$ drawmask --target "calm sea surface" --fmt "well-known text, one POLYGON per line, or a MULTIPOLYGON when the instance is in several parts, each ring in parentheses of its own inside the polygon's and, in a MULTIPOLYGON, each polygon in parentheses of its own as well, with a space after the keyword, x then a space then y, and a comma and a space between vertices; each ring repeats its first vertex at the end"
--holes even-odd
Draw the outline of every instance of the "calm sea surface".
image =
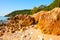
POLYGON ((0 16, 0 23, 2 21, 6 21, 9 17, 0 16))

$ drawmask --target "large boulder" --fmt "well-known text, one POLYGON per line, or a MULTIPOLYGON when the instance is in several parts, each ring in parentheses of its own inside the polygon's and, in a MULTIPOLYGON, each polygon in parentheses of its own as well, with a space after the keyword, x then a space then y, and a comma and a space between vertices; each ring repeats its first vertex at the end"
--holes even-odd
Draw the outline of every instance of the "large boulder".
POLYGON ((38 23, 40 15, 47 12, 48 11, 41 11, 37 13, 32 15, 32 16, 35 20, 36 23, 38 23))
POLYGON ((25 26, 33 25, 35 22, 34 18, 29 15, 28 16, 27 14, 23 16, 22 20, 22 22, 23 20, 22 25, 25 26))
POLYGON ((42 12, 39 17, 38 28, 43 32, 41 33, 47 34, 60 35, 60 8, 54 8, 53 10, 43 13, 42 12))

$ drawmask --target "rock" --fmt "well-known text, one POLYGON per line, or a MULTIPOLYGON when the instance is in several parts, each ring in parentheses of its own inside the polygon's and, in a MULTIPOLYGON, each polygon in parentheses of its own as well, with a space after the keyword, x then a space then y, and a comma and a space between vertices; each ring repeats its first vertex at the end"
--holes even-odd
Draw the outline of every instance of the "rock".
POLYGON ((16 19, 22 20, 20 19, 24 16, 21 14, 19 14, 15 16, 15 20, 16 19))
POLYGON ((22 26, 26 26, 34 24, 35 22, 34 18, 26 14, 22 15, 20 14, 18 15, 14 16, 16 17, 11 16, 10 21, 10 23, 18 23, 22 25, 22 26))
POLYGON ((23 21, 22 25, 27 26, 34 24, 35 21, 34 18, 33 18, 28 15, 27 16, 23 16, 25 17, 23 21))
POLYGON ((14 18, 12 15, 10 19, 9 22, 7 21, 7 23, 5 24, 0 25, 0 38, 2 38, 3 40, 60 40, 60 36, 59 35, 60 35, 60 8, 56 8, 50 11, 41 11, 33 15, 27 15, 27 14, 22 15, 22 14, 16 15, 14 18), (52 34, 52 35, 47 35, 47 34, 52 34), (39 29, 37 29, 38 27, 39 29), (56 36, 57 34, 58 36, 56 36), (39 30, 39 29, 41 29, 39 30), (41 32, 43 32, 41 33, 41 32), (43 33, 45 33, 43 34, 43 33), (35 23, 36 23, 36 24, 35 23), (2 35, 3 35, 3 36, 2 35))
POLYGON ((2 30, 0 30, 0 38, 4 33, 4 31, 2 30))
POLYGON ((42 32, 42 33, 47 34, 60 35, 60 8, 54 8, 54 9, 45 13, 45 11, 42 15, 42 12, 39 18, 38 27, 42 32))
POLYGON ((18 15, 14 16, 16 17, 12 16, 10 17, 9 21, 8 21, 4 24, 0 25, 2 27, 0 28, 1 30, 5 31, 3 30, 5 27, 6 31, 5 29, 6 32, 14 33, 16 31, 20 31, 20 29, 21 29, 25 30, 27 26, 28 28, 29 26, 34 24, 35 22, 34 18, 29 15, 25 14, 24 15, 20 14, 18 15))
POLYGON ((37 13, 32 15, 32 16, 35 20, 36 23, 38 23, 40 15, 47 12, 48 11, 41 11, 37 13))

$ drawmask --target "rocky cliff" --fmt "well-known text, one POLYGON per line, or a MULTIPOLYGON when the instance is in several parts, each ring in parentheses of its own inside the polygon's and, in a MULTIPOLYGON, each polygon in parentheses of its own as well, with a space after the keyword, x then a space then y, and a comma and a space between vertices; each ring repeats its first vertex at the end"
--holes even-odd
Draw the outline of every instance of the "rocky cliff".
POLYGON ((49 39, 53 40, 51 39, 56 40, 60 40, 60 35, 59 37, 60 33, 60 8, 54 8, 53 10, 47 11, 41 11, 33 15, 29 15, 25 14, 24 15, 20 14, 15 16, 16 17, 11 16, 9 20, 10 21, 5 22, 7 23, 0 24, 0 40, 51 40, 49 39), (46 35, 45 36, 45 34, 46 34, 46 35), (48 34, 49 34, 49 35, 48 36, 48 34), (51 37, 51 38, 50 39, 50 37, 51 37))
POLYGON ((46 12, 41 13, 39 16, 38 28, 42 30, 41 31, 45 34, 51 34, 56 35, 60 35, 60 8, 54 8, 53 10, 46 12))

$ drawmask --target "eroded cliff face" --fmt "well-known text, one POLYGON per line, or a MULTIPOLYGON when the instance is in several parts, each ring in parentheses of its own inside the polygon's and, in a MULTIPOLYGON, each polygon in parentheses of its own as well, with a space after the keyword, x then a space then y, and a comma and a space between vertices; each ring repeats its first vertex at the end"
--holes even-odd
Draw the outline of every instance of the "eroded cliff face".
POLYGON ((52 10, 47 12, 41 13, 39 18, 38 27, 42 32, 42 33, 47 34, 60 35, 60 8, 55 8, 52 10))
POLYGON ((39 19, 42 14, 47 13, 47 11, 41 11, 37 13, 32 15, 32 17, 36 20, 34 21, 38 23, 39 19))

